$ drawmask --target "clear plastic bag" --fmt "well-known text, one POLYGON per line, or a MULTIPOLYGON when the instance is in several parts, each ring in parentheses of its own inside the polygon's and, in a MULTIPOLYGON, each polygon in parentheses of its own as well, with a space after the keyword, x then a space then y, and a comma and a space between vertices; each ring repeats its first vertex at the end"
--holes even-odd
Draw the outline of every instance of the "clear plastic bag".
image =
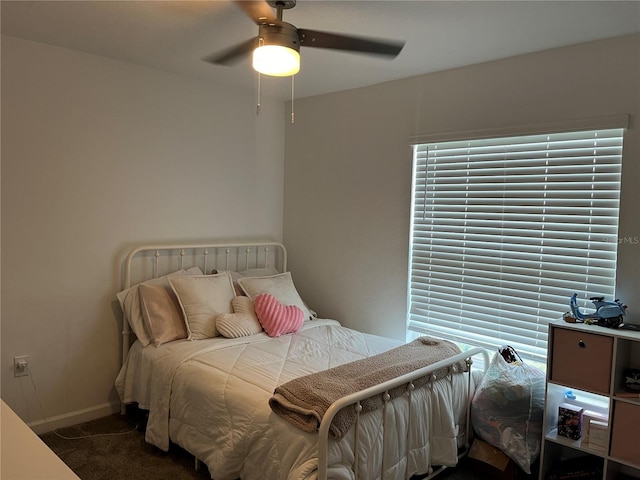
POLYGON ((540 453, 545 386, 545 374, 539 369, 524 363, 511 347, 505 347, 495 354, 487 371, 472 400, 471 421, 476 435, 486 442, 501 450, 519 466, 527 474, 531 473, 531 465, 540 453))

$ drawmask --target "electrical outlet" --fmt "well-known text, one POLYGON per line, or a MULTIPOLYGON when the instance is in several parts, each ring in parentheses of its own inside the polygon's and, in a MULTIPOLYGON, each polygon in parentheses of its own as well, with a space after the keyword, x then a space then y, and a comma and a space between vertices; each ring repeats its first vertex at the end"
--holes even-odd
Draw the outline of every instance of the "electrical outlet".
POLYGON ((22 356, 18 356, 14 357, 14 377, 27 376, 29 375, 29 355, 24 355, 22 356))

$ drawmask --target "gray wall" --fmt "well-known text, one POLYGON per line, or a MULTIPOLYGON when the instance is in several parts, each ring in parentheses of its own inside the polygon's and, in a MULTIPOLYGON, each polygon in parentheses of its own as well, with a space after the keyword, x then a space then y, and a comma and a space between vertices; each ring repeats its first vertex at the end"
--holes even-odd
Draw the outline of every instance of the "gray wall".
POLYGON ((541 52, 402 80, 370 87, 303 99, 296 101, 296 124, 286 126, 284 240, 288 246, 290 265, 303 298, 324 317, 335 318, 353 328, 403 339, 405 335, 412 152, 408 142, 411 135, 480 130, 563 121, 625 112, 632 115, 632 124, 625 137, 620 226, 620 237, 636 241, 619 247, 617 295, 630 305, 631 317, 640 322, 640 305, 635 305, 640 292, 640 217, 638 213, 638 185, 640 181, 640 138, 638 122, 640 111, 640 36, 635 35, 541 52))
POLYGON ((145 243, 243 238, 282 240, 284 104, 264 98, 260 118, 255 117, 254 92, 215 88, 215 84, 193 81, 167 73, 86 54, 2 36, 2 315, 1 333, 2 399, 25 420, 39 426, 42 417, 35 393, 39 395, 45 414, 57 426, 111 413, 119 401, 112 386, 120 365, 121 315, 114 295, 120 288, 120 270, 124 256, 130 247, 145 243), (28 377, 13 378, 13 356, 29 355, 35 391, 28 377))

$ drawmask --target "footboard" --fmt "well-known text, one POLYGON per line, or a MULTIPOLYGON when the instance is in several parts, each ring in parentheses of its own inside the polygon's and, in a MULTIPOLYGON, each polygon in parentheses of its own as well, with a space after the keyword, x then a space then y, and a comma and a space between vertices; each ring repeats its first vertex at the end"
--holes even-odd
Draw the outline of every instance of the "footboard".
MULTIPOLYGON (((483 348, 475 348, 388 381, 346 396, 334 402, 325 413, 319 428, 318 461, 318 480, 327 480, 329 443, 329 428, 336 414, 344 408, 354 406, 357 413, 354 436, 355 441, 354 450, 355 455, 354 464, 355 480, 359 478, 358 467, 359 463, 358 458, 359 419, 363 401, 382 394, 383 404, 382 408, 386 409, 390 398, 389 391, 398 387, 406 386, 406 393, 409 397, 408 424, 411 424, 412 406, 411 397, 415 388, 414 383, 417 379, 428 377, 431 382, 438 380, 433 373, 443 368, 449 368, 450 373, 456 373, 456 363, 463 361, 468 365, 466 409, 465 413, 466 421, 466 445, 460 456, 464 456, 468 452, 471 425, 470 424, 470 408, 473 395, 471 370, 472 358, 477 355, 482 355, 484 359, 484 371, 488 367, 489 363, 488 353, 483 348)), ((411 446, 409 439, 409 429, 404 433, 407 437, 405 454, 408 459, 411 446)), ((436 471, 430 469, 428 478, 432 478, 447 467, 443 467, 436 471)), ((381 472, 385 472, 384 458, 383 454, 380 468, 381 472)), ((383 450, 393 447, 384 443, 385 434, 383 437, 383 450)), ((405 479, 410 478, 410 474, 406 470, 405 479)), ((383 419, 382 429, 387 428, 383 419)), ((386 420, 386 415, 382 418, 386 420)), ((409 464, 407 460, 407 470, 409 464)))

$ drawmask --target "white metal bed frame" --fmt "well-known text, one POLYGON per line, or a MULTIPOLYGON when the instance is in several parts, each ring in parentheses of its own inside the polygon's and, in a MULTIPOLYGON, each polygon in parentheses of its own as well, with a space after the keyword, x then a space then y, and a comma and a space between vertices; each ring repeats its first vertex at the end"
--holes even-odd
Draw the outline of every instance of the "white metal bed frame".
MULTIPOLYGON (((130 251, 125 259, 122 287, 126 289, 142 281, 158 277, 176 270, 196 266, 200 267, 204 274, 210 274, 212 269, 220 270, 233 270, 238 271, 253 268, 275 267, 280 272, 286 271, 287 265, 287 253, 283 244, 276 242, 231 243, 146 245, 137 247, 130 251), (169 261, 162 262, 163 257, 169 261)), ((125 363, 131 343, 131 331, 129 323, 124 319, 122 334, 122 364, 125 363)))
MULTIPOLYGON (((483 355, 484 372, 489 364, 489 357, 487 351, 482 348, 474 348, 467 351, 388 381, 338 399, 329 407, 322 420, 319 428, 318 465, 318 480, 327 480, 329 429, 334 417, 341 409, 354 405, 357 413, 355 427, 355 442, 358 443, 359 423, 359 418, 362 407, 361 402, 369 398, 382 394, 383 404, 382 408, 386 409, 388 403, 391 399, 388 392, 397 387, 406 386, 406 393, 409 397, 408 424, 411 424, 411 401, 412 393, 415 388, 414 381, 429 376, 430 385, 438 379, 433 372, 443 368, 449 369, 447 375, 457 374, 456 363, 463 361, 467 366, 467 387, 468 397, 466 402, 465 421, 466 427, 464 448, 458 454, 458 459, 467 455, 470 446, 471 430, 470 413, 473 394, 471 368, 473 363, 472 358, 477 355, 483 355)), ((446 469, 446 466, 440 466, 435 470, 431 467, 424 480, 431 479, 446 469)), ((359 480, 358 469, 358 457, 359 449, 355 448, 354 471, 356 480, 359 480)), ((405 443, 407 450, 405 454, 407 459, 411 445, 409 441, 409 430, 407 430, 405 443)), ((408 472, 409 461, 407 461, 404 478, 408 480, 411 476, 408 472)), ((383 454, 380 468, 382 479, 385 468, 383 454)), ((386 435, 382 435, 383 443, 382 451, 386 448, 385 441, 386 435)), ((386 428, 385 421, 387 416, 383 414, 383 432, 386 428)))
MULTIPOLYGON (((274 267, 281 272, 285 272, 287 268, 287 254, 285 246, 277 242, 252 242, 248 243, 145 245, 132 249, 126 257, 124 265, 123 288, 128 288, 139 282, 191 266, 199 266, 205 274, 211 273, 211 269, 239 271, 254 268, 274 267), (134 260, 143 260, 137 275, 147 278, 138 278, 134 276, 134 260), (177 262, 161 262, 164 260, 177 258, 177 262)), ((482 348, 473 349, 388 381, 346 396, 334 402, 326 412, 319 427, 318 454, 318 480, 327 480, 328 464, 329 428, 334 417, 341 409, 355 405, 356 417, 354 437, 357 445, 359 434, 359 419, 362 408, 361 402, 369 398, 382 394, 383 404, 381 408, 386 409, 390 398, 389 391, 404 385, 409 399, 408 424, 411 420, 411 398, 415 380, 428 376, 431 383, 438 380, 433 372, 444 368, 448 368, 448 375, 456 373, 456 364, 462 361, 466 363, 468 371, 466 409, 466 442, 463 449, 458 454, 458 458, 465 456, 469 450, 471 434, 470 412, 473 393, 471 372, 472 358, 478 355, 482 355, 485 372, 489 364, 488 352, 482 348)), ((122 363, 125 363, 131 342, 131 328, 124 318, 122 334, 122 363)), ((448 467, 440 466, 436 469, 431 468, 424 480, 433 478, 448 467)), ((358 467, 359 448, 354 448, 355 456, 354 463, 356 480, 359 480, 358 467)), ((385 471, 384 454, 382 457, 381 473, 385 471)), ((126 405, 123 403, 121 412, 126 413, 126 405)), ((405 479, 410 479, 409 473, 405 471, 405 479)), ((198 469, 199 461, 196 457, 195 465, 198 469)), ((383 452, 386 447, 383 434, 383 452)), ((410 442, 406 441, 407 449, 410 449, 410 442)), ((386 426, 383 420, 383 431, 386 426)), ((408 441, 409 430, 406 433, 408 441)))

